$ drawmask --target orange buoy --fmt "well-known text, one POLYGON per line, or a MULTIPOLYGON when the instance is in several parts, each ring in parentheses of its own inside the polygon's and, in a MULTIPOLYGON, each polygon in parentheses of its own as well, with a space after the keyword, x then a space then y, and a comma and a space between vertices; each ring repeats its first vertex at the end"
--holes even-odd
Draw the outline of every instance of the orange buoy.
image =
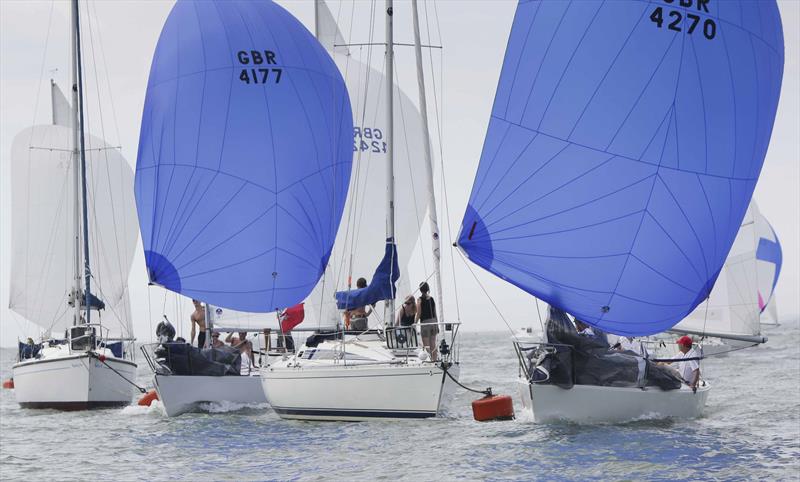
POLYGON ((158 395, 155 389, 153 389, 146 393, 138 402, 138 406, 151 406, 152 402, 159 399, 158 395))
POLYGON ((14 383, 13 378, 11 378, 4 381, 3 382, 2 387, 5 389, 14 389, 14 383))
POLYGON ((504 420, 510 420, 514 418, 514 414, 512 398, 506 395, 497 395, 493 396, 488 396, 472 402, 472 406, 474 418, 477 421, 504 420))

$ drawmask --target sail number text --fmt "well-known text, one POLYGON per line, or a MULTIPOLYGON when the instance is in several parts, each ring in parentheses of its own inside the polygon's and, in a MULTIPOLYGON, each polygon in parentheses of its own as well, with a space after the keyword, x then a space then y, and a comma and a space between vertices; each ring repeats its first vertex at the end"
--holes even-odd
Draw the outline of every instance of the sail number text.
POLYGON ((708 5, 711 0, 661 0, 666 4, 674 6, 682 7, 686 10, 670 10, 660 6, 656 8, 650 15, 650 19, 659 28, 665 27, 670 30, 677 32, 685 31, 688 34, 693 34, 698 30, 702 30, 702 34, 709 40, 714 39, 716 35, 716 22, 711 18, 705 18, 699 14, 705 13, 709 13, 708 5), (696 9, 697 13, 690 13, 691 9, 696 9))
POLYGON ((360 152, 386 153, 387 144, 386 143, 382 132, 379 128, 363 127, 364 128, 356 126, 354 129, 353 152, 360 152))
POLYGON ((267 50, 260 51, 256 50, 240 50, 236 55, 239 63, 244 66, 248 66, 241 69, 239 76, 239 80, 247 84, 262 84, 273 83, 277 84, 281 81, 282 69, 269 66, 277 64, 276 55, 273 51, 267 50))

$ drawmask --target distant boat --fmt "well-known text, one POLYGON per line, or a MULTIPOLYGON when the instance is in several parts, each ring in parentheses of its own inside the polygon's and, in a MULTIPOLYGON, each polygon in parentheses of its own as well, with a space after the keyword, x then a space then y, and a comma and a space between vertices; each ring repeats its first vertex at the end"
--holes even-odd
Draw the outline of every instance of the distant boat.
POLYGON ((31 126, 15 137, 11 152, 12 224, 12 263, 9 304, 12 310, 42 329, 40 341, 29 340, 19 344, 18 361, 12 368, 17 403, 26 408, 50 408, 70 410, 128 405, 131 401, 136 365, 133 360, 131 314, 127 285, 137 238, 135 224, 136 215, 132 194, 133 172, 119 151, 104 140, 85 132, 80 29, 78 1, 71 2, 71 29, 72 106, 66 99, 56 84, 51 80, 52 124, 31 126))
MULTIPOLYGON (((772 295, 780 272, 781 260, 780 246, 771 227, 753 200, 750 205, 727 259, 708 298, 670 331, 706 337, 720 338, 725 341, 716 351, 730 350, 732 346, 744 346, 766 342, 767 338, 761 334, 762 318, 769 302, 773 303, 772 295)), ((713 353, 705 350, 706 356, 713 353)))
MULTIPOLYGON (((458 245, 472 262, 551 305, 604 332, 641 337, 671 329, 708 297, 726 260, 748 206, 763 163, 777 109, 783 70, 783 41, 780 15, 775 1, 690 2, 690 7, 669 2, 522 1, 517 7, 476 178, 462 224, 458 245)), ((573 353, 562 345, 517 345, 523 377, 518 381, 524 405, 538 423, 561 419, 583 422, 625 420, 647 415, 684 418, 701 415, 710 387, 702 382, 695 394, 686 386, 670 391, 649 384, 657 369, 645 363, 632 380, 609 379, 598 385, 575 384, 572 377, 563 388, 538 375, 537 368, 546 360, 569 365, 573 353)))
MULTIPOLYGON (((274 2, 178 1, 163 27, 152 63, 143 116, 136 173, 136 199, 150 283, 205 302, 208 340, 216 322, 231 331, 252 331, 279 327, 275 312, 304 302, 326 269, 343 210, 352 164, 352 114, 345 84, 334 62, 313 35, 294 17, 274 2)), ((230 351, 207 349, 201 353, 184 343, 164 343, 146 349, 160 399, 170 417, 195 408, 201 402, 257 403, 266 401, 257 370, 243 377, 230 351)))

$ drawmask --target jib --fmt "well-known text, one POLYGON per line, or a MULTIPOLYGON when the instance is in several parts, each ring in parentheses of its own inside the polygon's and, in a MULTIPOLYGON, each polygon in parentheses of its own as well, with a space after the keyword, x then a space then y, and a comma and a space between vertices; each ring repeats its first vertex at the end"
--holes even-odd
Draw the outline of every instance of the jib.
POLYGON ((237 53, 237 57, 240 63, 244 65, 248 65, 252 62, 253 65, 257 65, 265 63, 270 64, 276 64, 275 53, 272 51, 267 50, 261 51, 254 50, 246 51, 242 50, 237 53))
POLYGON ((698 11, 703 11, 709 14, 708 4, 711 0, 662 0, 668 4, 676 4, 682 7, 687 8, 691 8, 694 4, 698 11))

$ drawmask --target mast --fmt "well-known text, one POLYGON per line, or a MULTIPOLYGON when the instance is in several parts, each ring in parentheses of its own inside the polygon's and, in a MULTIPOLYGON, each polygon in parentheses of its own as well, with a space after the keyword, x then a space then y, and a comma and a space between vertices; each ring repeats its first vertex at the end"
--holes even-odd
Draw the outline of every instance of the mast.
POLYGON ((81 212, 79 191, 81 179, 78 167, 80 155, 79 151, 80 127, 80 122, 78 86, 78 70, 77 63, 79 43, 77 27, 78 21, 78 0, 73 0, 71 11, 71 49, 72 99, 73 131, 73 149, 72 162, 74 198, 73 207, 73 233, 74 241, 73 292, 74 314, 73 325, 78 325, 80 321, 80 299, 82 290, 81 275, 81 258, 80 221, 81 212))
POLYGON ((314 25, 315 29, 314 32, 315 38, 320 39, 320 13, 319 2, 323 1, 325 0, 314 0, 314 25))
POLYGON ((434 273, 437 293, 440 299, 438 311, 439 319, 444 321, 443 308, 443 296, 440 266, 440 243, 433 175, 433 165, 430 146, 430 136, 428 120, 425 84, 423 68, 417 0, 412 0, 414 39, 420 110, 422 122, 422 130, 427 172, 427 183, 429 206, 429 213, 428 217, 432 236, 432 249, 434 261, 434 273))
MULTIPOLYGON (((90 284, 91 274, 89 260, 87 184, 85 149, 82 68, 80 36, 80 26, 78 6, 78 0, 73 0, 75 56, 75 67, 74 71, 78 78, 73 88, 77 92, 73 94, 73 99, 77 94, 77 109, 79 120, 77 132, 80 140, 79 153, 81 171, 80 176, 82 222, 83 226, 82 232, 84 281, 84 298, 86 317, 86 324, 90 323, 91 311, 91 295, 90 284)), ((78 196, 76 189, 76 197, 78 196)))
MULTIPOLYGON (((394 243, 395 220, 394 209, 394 183, 393 140, 393 95, 394 91, 393 76, 394 65, 393 60, 393 0, 386 0, 386 81, 387 123, 387 146, 386 150, 387 158, 387 203, 386 238, 394 243)), ((387 324, 393 323, 395 307, 394 292, 392 296, 385 305, 384 319, 387 324)))

